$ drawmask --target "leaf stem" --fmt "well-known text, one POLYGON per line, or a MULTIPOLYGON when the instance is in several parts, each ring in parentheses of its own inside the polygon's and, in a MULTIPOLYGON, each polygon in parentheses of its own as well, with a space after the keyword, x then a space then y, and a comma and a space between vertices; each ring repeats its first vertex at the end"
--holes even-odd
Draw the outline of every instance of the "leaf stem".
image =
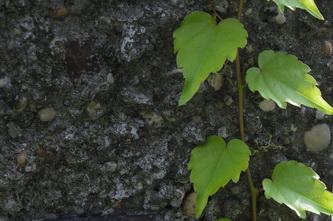
MULTIPOLYGON (((239 50, 237 50, 236 63, 237 84, 238 86, 238 103, 239 119, 239 123, 240 135, 242 140, 245 141, 244 119, 244 85, 242 73, 241 68, 241 64, 240 59, 239 50)), ((259 193, 258 189, 254 185, 250 169, 249 167, 246 172, 247 174, 248 181, 251 194, 252 217, 252 221, 256 221, 257 219, 257 198, 259 193)), ((241 20, 244 6, 244 0, 239 0, 239 3, 237 16, 238 20, 241 20)))
POLYGON ((240 19, 241 21, 244 6, 244 0, 239 0, 238 11, 237 17, 239 21, 240 19))
POLYGON ((222 19, 218 14, 216 11, 214 3, 213 4, 212 0, 208 0, 208 3, 211 11, 213 12, 215 19, 220 19, 218 20, 222 21, 222 19))

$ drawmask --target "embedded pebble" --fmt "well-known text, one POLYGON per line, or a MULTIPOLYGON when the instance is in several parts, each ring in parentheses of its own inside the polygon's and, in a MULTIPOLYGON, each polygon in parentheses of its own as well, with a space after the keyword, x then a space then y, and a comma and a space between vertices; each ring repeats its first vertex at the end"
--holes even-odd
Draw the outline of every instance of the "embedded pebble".
POLYGON ((8 197, 8 199, 4 201, 4 205, 3 206, 4 210, 9 212, 11 213, 15 213, 19 211, 21 209, 19 203, 17 201, 10 197, 9 199, 8 197))
POLYGON ((152 96, 153 95, 140 92, 138 89, 131 87, 126 87, 128 88, 123 88, 120 93, 123 97, 124 101, 128 103, 139 104, 152 104, 152 96))
POLYGON ((227 127, 222 127, 218 129, 218 136, 220 136, 224 138, 227 138, 228 136, 228 132, 227 127))
POLYGON ((296 128, 298 127, 293 124, 291 124, 290 129, 292 132, 296 132, 298 128, 296 128))
POLYGON ((250 8, 246 10, 245 13, 246 16, 250 16, 253 12, 253 10, 254 9, 250 8))
POLYGON ((185 199, 183 207, 183 211, 184 215, 188 216, 189 217, 195 217, 195 210, 196 200, 197 194, 195 192, 191 192, 193 193, 188 194, 185 199))
POLYGON ((328 125, 324 123, 325 124, 320 124, 316 125, 310 130, 304 133, 304 142, 306 146, 308 151, 313 152, 319 152, 325 149, 329 146, 331 138, 330 131, 330 129, 328 125))
POLYGON ((240 191, 241 191, 239 186, 235 186, 231 188, 231 193, 235 195, 239 195, 240 191))
POLYGON ((26 151, 24 151, 20 152, 17 156, 17 162, 18 166, 23 167, 25 167, 27 163, 27 155, 26 151))
POLYGON ((249 44, 246 46, 246 50, 248 53, 252 53, 254 50, 254 49, 253 45, 249 44))
POLYGON ((0 88, 9 88, 11 85, 11 79, 7 77, 3 77, 5 78, 1 78, 0 81, 0 88))
POLYGON ((110 84, 114 84, 115 80, 113 74, 111 73, 110 72, 107 76, 107 82, 110 84))
POLYGON ((35 172, 37 168, 37 165, 34 163, 33 163, 30 165, 25 166, 24 171, 28 173, 35 172))
POLYGON ((28 104, 28 99, 25 97, 21 97, 17 105, 16 106, 16 110, 17 112, 21 112, 24 111, 28 104))
POLYGON ((229 6, 229 2, 226 0, 215 0, 214 3, 216 11, 217 11, 221 13, 222 13, 222 14, 227 12, 229 6))
POLYGON ((189 124, 189 125, 185 127, 182 134, 183 138, 185 138, 188 142, 193 143, 203 142, 205 140, 205 136, 202 130, 196 126, 192 124, 189 124))
POLYGON ((13 122, 9 122, 7 125, 8 133, 9 136, 13 138, 21 137, 22 135, 22 129, 17 125, 13 122))
POLYGON ((162 123, 163 119, 160 115, 154 112, 144 111, 139 114, 145 119, 149 126, 153 126, 153 125, 157 127, 160 127, 162 123))
POLYGON ((263 101, 259 103, 259 108, 265 112, 269 112, 274 110, 276 106, 275 102, 274 102, 270 100, 263 100, 263 101))
POLYGON ((224 99, 225 104, 228 106, 230 106, 233 102, 233 100, 231 96, 226 95, 224 99))
POLYGON ((170 202, 170 205, 175 208, 179 208, 181 206, 183 199, 185 195, 185 192, 183 188, 179 188, 175 189, 175 190, 173 194, 173 196, 170 202))
POLYGON ((221 89, 223 85, 223 78, 221 74, 211 74, 208 79, 208 82, 211 87, 214 88, 215 91, 217 91, 221 89))
POLYGON ((69 9, 65 8, 67 7, 61 6, 55 10, 54 15, 57 19, 58 18, 65 17, 69 15, 69 9))
POLYGON ((284 24, 286 22, 286 18, 284 14, 285 13, 281 13, 281 12, 276 16, 274 17, 274 21, 278 24, 284 24))
POLYGON ((91 119, 95 120, 102 116, 104 112, 102 105, 99 102, 91 101, 88 105, 86 109, 86 110, 88 114, 91 119))
POLYGON ((118 166, 117 163, 113 162, 106 162, 104 166, 106 171, 109 172, 115 172, 116 171, 118 166))
POLYGON ((38 113, 39 119, 44 122, 52 121, 55 117, 57 113, 53 108, 43 108, 45 109, 41 109, 38 113))
POLYGON ((322 48, 322 52, 325 57, 329 58, 331 57, 333 52, 333 48, 331 42, 327 41, 324 41, 322 48))

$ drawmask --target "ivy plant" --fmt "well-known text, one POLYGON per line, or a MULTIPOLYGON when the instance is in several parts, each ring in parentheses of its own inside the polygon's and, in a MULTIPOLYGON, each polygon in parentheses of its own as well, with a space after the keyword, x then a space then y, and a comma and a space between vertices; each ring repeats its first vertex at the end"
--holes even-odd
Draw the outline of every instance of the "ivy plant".
POLYGON ((246 75, 246 81, 248 84, 250 90, 254 92, 257 91, 266 99, 270 99, 277 103, 279 107, 286 108, 287 103, 298 106, 303 105, 317 109, 326 114, 333 114, 333 109, 321 96, 321 92, 316 86, 317 84, 315 79, 309 74, 310 68, 305 64, 297 59, 297 57, 283 52, 265 51, 260 53, 258 60, 259 68, 255 67, 248 69, 246 75))
POLYGON ((280 11, 283 12, 285 7, 287 7, 291 9, 291 10, 295 10, 295 8, 298 8, 303 9, 310 13, 310 14, 318 19, 323 20, 324 20, 324 18, 315 3, 314 0, 273 0, 277 5, 280 11))
POLYGON ((194 184, 194 189, 197 194, 197 204, 195 213, 199 218, 206 205, 209 197, 215 193, 222 187, 223 187, 231 180, 234 182, 238 182, 241 172, 246 170, 248 168, 248 164, 250 153, 249 147, 242 141, 238 139, 233 139, 227 145, 223 138, 216 136, 209 136, 204 144, 200 145, 192 150, 192 156, 188 166, 191 171, 192 169, 191 180, 194 184))
MULTIPOLYGON (((243 86, 241 67, 238 50, 246 47, 248 34, 241 22, 244 2, 240 0, 237 18, 226 18, 217 22, 216 11, 213 16, 206 12, 196 11, 191 13, 185 17, 180 26, 174 33, 174 51, 177 55, 177 66, 182 70, 185 81, 178 105, 184 105, 195 95, 202 83, 206 80, 210 73, 218 72, 223 66, 226 61, 236 62, 236 68, 239 100, 238 104, 239 118, 240 139, 234 139, 226 143, 224 138, 213 135, 208 137, 204 143, 196 147, 192 151, 188 167, 191 172, 190 179, 197 194, 195 214, 197 218, 201 217, 207 204, 209 197, 228 184, 231 180, 237 183, 242 172, 246 171, 250 187, 252 202, 252 221, 257 221, 256 209, 256 200, 260 189, 254 186, 249 168, 250 149, 245 142, 243 96, 243 86)), ((287 103, 298 107, 302 105, 319 110, 325 114, 333 115, 333 109, 323 98, 315 80, 311 75, 311 68, 296 57, 285 52, 266 50, 258 55, 258 66, 247 69, 245 79, 250 91, 259 93, 263 98, 272 100, 281 108, 286 108, 287 103)), ((275 166, 271 179, 263 179, 262 190, 267 198, 289 207, 303 220, 306 216, 306 211, 333 215, 333 194, 326 190, 325 184, 319 180, 319 176, 309 167, 299 162, 291 160, 282 162, 275 166)), ((293 10, 297 8, 305 10, 318 19, 324 19, 318 8, 313 0, 273 0, 281 12, 287 7, 293 10)), ((227 218, 221 218, 217 221, 227 221, 227 218)))
POLYGON ((174 33, 174 50, 177 54, 177 66, 183 70, 185 81, 185 83, 182 94, 179 101, 179 105, 182 105, 189 101, 198 90, 202 82, 207 79, 210 73, 219 71, 227 59, 230 61, 234 61, 237 53, 237 48, 244 48, 247 42, 247 33, 242 24, 235 18, 226 19, 217 24, 214 17, 207 13, 203 12, 194 12, 186 16, 181 26, 174 33))
POLYGON ((317 214, 322 213, 330 215, 333 210, 333 196, 326 188, 325 184, 319 181, 319 176, 310 168, 301 163, 294 161, 280 162, 275 168, 272 175, 272 180, 268 179, 264 179, 263 183, 263 187, 265 191, 265 196, 268 198, 272 198, 279 203, 283 203, 296 212, 299 217, 303 218, 307 217, 305 211, 313 212, 317 214))

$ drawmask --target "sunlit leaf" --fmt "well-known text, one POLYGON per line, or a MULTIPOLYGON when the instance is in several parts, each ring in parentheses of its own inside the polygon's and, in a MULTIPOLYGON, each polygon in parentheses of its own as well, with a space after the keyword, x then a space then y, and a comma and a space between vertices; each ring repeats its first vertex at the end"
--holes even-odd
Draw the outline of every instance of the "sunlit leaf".
POLYGON ((322 213, 332 215, 333 213, 333 194, 326 190, 325 184, 320 181, 318 175, 310 168, 302 164, 295 161, 288 161, 286 162, 282 162, 277 165, 273 171, 272 180, 266 178, 263 182, 263 186, 266 198, 272 198, 279 203, 283 203, 296 212, 299 217, 304 218, 306 217, 306 210, 317 214, 322 213))
POLYGON ((321 96, 321 92, 316 86, 317 84, 315 79, 309 74, 310 69, 307 65, 300 61, 295 56, 287 54, 283 52, 263 51, 258 57, 259 68, 254 67, 247 70, 246 81, 251 91, 258 91, 266 99, 270 99, 277 103, 279 107, 286 108, 287 103, 297 106, 303 105, 317 109, 326 114, 333 115, 333 109, 321 96))
POLYGON ((227 59, 232 61, 236 58, 237 49, 245 47, 247 40, 247 33, 242 24, 235 18, 226 19, 217 24, 214 17, 207 13, 203 12, 194 12, 187 16, 186 16, 180 27, 174 32, 174 50, 177 55, 177 66, 182 69, 185 80, 185 84, 179 101, 179 105, 183 105, 191 99, 198 90, 202 82, 207 78, 210 73, 219 71, 227 59))
POLYGON ((306 10, 309 13, 313 16, 321 20, 324 20, 324 18, 315 3, 314 0, 273 0, 277 5, 280 11, 282 12, 284 11, 284 7, 287 7, 291 9, 291 10, 295 10, 295 8, 298 8, 306 10))
POLYGON ((245 171, 248 166, 250 151, 247 145, 243 141, 236 139, 231 140, 227 145, 224 140, 224 139, 217 136, 209 136, 205 142, 192 150, 191 158, 188 166, 191 171, 191 175, 190 177, 191 181, 194 185, 194 189, 197 194, 196 216, 200 217, 207 203, 209 197, 218 191, 222 187, 223 187, 231 180, 238 182, 241 171, 245 171))

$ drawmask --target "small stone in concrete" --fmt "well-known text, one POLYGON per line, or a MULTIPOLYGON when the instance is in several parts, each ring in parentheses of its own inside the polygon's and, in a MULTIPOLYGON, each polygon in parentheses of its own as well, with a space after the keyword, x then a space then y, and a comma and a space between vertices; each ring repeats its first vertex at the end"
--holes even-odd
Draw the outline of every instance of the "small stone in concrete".
POLYGON ((8 135, 13 138, 21 137, 22 135, 22 129, 17 125, 13 122, 9 122, 7 125, 8 131, 8 135))
POLYGON ((27 162, 27 152, 25 151, 20 152, 17 156, 17 162, 18 166, 22 167, 26 166, 27 162))
POLYGON ((38 113, 39 119, 44 122, 52 121, 55 117, 57 113, 53 108, 43 108, 45 109, 41 109, 38 113))
POLYGON ((270 100, 263 100, 263 101, 259 103, 259 108, 265 112, 269 112, 274 110, 276 106, 275 102, 274 102, 270 100))
POLYGON ((332 57, 333 49, 331 42, 327 41, 324 41, 322 48, 322 52, 324 56, 328 58, 332 57))
POLYGON ((19 211, 21 209, 19 203, 12 198, 8 198, 8 199, 4 201, 4 205, 3 206, 4 210, 10 213, 15 213, 19 211))
POLYGON ((152 96, 153 95, 140 92, 138 89, 132 87, 129 87, 122 89, 120 93, 122 95, 125 102, 135 104, 144 104, 149 105, 153 104, 152 100, 152 96))
POLYGON ((319 152, 326 149, 329 146, 331 138, 330 131, 330 129, 328 125, 324 123, 325 124, 320 124, 316 125, 310 130, 304 133, 304 142, 306 146, 308 151, 313 152, 319 152))
POLYGON ((251 8, 247 9, 245 12, 245 16, 249 16, 253 13, 253 9, 251 8))
POLYGON ((154 112, 144 111, 139 114, 145 119, 149 126, 153 126, 153 125, 157 127, 160 127, 162 123, 163 119, 160 115, 154 112))
POLYGON ((3 77, 5 78, 1 78, 0 81, 0 88, 9 88, 11 85, 11 79, 7 77, 3 77))
POLYGON ((231 96, 226 95, 224 99, 225 105, 230 106, 233 102, 233 100, 231 96))
POLYGON ((54 13, 54 17, 59 18, 67 17, 70 13, 70 10, 67 8, 63 6, 61 6, 57 8, 54 13))
POLYGON ((28 105, 28 101, 27 97, 21 97, 17 105, 16 106, 16 111, 19 112, 23 112, 27 106, 28 105))
POLYGON ((191 192, 193 193, 188 194, 185 199, 183 207, 183 211, 184 215, 188 216, 189 217, 195 217, 195 212, 196 200, 197 194, 195 192, 191 192))
POLYGON ((86 109, 87 112, 90 118, 93 118, 91 119, 95 120, 102 116, 103 112, 104 113, 102 105, 99 102, 91 101, 88 105, 86 109))
POLYGON ((286 23, 286 17, 283 15, 285 14, 280 12, 277 16, 274 17, 274 21, 278 24, 281 24, 279 25, 286 23))
POLYGON ((214 88, 215 91, 217 91, 221 89, 223 85, 223 78, 221 74, 211 74, 208 79, 208 82, 211 87, 214 88))
POLYGON ((106 163, 105 164, 105 170, 108 172, 115 172, 116 171, 118 166, 117 163, 113 162, 108 162, 106 163))
POLYGON ((114 84, 115 80, 113 74, 111 73, 110 72, 107 76, 107 82, 110 84, 114 84))
POLYGON ((213 2, 215 6, 216 11, 217 11, 223 14, 224 13, 226 13, 229 7, 229 2, 225 0, 214 0, 214 2, 213 2))

